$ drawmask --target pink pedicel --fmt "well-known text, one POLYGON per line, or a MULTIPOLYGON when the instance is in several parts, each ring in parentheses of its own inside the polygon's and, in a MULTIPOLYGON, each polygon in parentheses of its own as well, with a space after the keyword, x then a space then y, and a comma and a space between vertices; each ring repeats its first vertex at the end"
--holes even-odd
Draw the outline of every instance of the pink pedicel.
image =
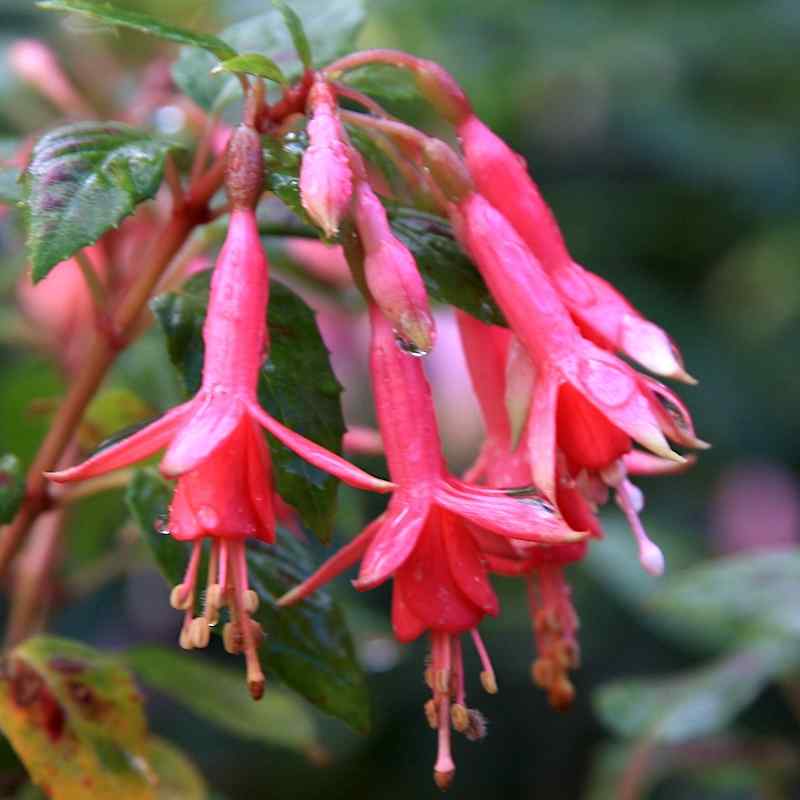
MULTIPOLYGON (((439 754, 434 771, 437 784, 447 785, 454 771, 450 750, 450 726, 466 733, 478 725, 478 718, 466 708, 459 635, 474 630, 485 614, 496 615, 498 602, 489 582, 476 538, 477 534, 492 539, 510 537, 542 545, 579 541, 585 535, 570 530, 550 504, 520 502, 500 492, 469 485, 448 474, 443 460, 430 389, 419 361, 405 354, 396 342, 393 327, 376 305, 369 309, 372 327, 371 368, 375 404, 391 480, 397 485, 385 513, 315 573, 280 600, 282 606, 297 602, 360 560, 360 571, 354 585, 360 590, 368 590, 393 577, 392 621, 396 637, 405 643, 428 631, 432 639, 432 663, 428 675, 434 698, 426 709, 429 720, 439 733, 439 754)), ((479 650, 484 666, 481 680, 489 691, 496 691, 495 677, 481 644, 479 650)))
POLYGON ((310 463, 355 487, 387 492, 393 485, 372 476, 283 426, 260 407, 256 395, 258 379, 267 350, 265 322, 269 287, 268 264, 260 241, 254 207, 259 193, 252 178, 254 151, 241 141, 248 133, 235 132, 229 164, 237 171, 226 181, 233 204, 227 236, 214 271, 203 334, 205 350, 201 388, 193 399, 175 408, 144 429, 94 455, 80 465, 47 475, 58 482, 81 480, 127 466, 166 448, 160 467, 165 476, 178 479, 166 529, 178 539, 195 543, 185 579, 173 592, 172 605, 187 612, 180 643, 185 647, 201 647, 208 643, 209 629, 222 605, 230 605, 232 620, 225 634, 226 647, 233 652, 244 651, 247 661, 248 683, 254 698, 263 692, 264 680, 257 658, 257 626, 250 618, 257 600, 247 585, 244 542, 247 537, 273 542, 275 530, 270 457, 261 432, 262 427, 310 463), (212 538, 212 559, 203 617, 193 618, 197 564, 205 537, 212 538))
POLYGON ((695 382, 685 371, 679 351, 668 335, 660 328, 643 317, 610 283, 572 261, 557 222, 527 170, 524 159, 510 148, 474 115, 468 115, 457 126, 469 171, 479 192, 509 221, 548 274, 560 296, 584 334, 601 347, 622 352, 657 374, 689 382, 695 382))
POLYGON ((431 313, 426 290, 413 256, 406 246, 393 234, 384 207, 367 182, 362 179, 356 184, 353 201, 353 217, 364 254, 363 264, 364 280, 375 303, 392 323, 399 341, 406 351, 414 355, 424 355, 433 348, 435 341, 435 323, 431 313))
POLYGON ((335 96, 329 84, 323 80, 317 79, 309 92, 308 107, 311 117, 307 127, 310 145, 303 156, 300 173, 300 195, 303 206, 313 221, 321 227, 327 237, 335 237, 338 233, 341 221, 347 213, 351 199, 353 178, 346 136, 339 118, 335 96))

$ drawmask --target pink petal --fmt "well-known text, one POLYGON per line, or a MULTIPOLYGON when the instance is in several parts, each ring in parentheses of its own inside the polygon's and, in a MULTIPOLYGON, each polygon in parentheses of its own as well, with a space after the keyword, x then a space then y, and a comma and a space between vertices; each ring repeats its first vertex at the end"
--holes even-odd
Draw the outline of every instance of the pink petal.
POLYGON ((419 637, 426 630, 426 625, 410 611, 401 591, 396 585, 392 593, 392 624, 395 637, 401 642, 410 642, 419 637))
POLYGON ((57 482, 66 482, 86 479, 128 466, 144 459, 166 446, 191 409, 189 404, 184 404, 175 408, 129 437, 102 450, 81 464, 64 470, 45 473, 46 477, 57 482))
POLYGON ((384 515, 382 523, 362 562, 358 579, 354 583, 355 587, 360 590, 373 588, 385 580, 406 561, 416 544, 428 518, 431 506, 431 497, 426 493, 412 494, 401 490, 394 494, 384 515))
POLYGON ((267 430, 286 446, 314 466, 338 478, 348 485, 361 489, 379 492, 388 492, 396 487, 393 483, 374 477, 340 457, 281 424, 257 405, 253 403, 247 407, 251 415, 267 430))
POLYGON ((464 522, 453 515, 443 512, 440 516, 445 549, 450 571, 463 594, 486 613, 495 617, 499 611, 499 603, 487 576, 477 545, 464 522))
POLYGON ((441 482, 436 493, 436 503, 485 529, 504 536, 549 544, 565 543, 582 539, 587 534, 569 529, 554 507, 540 499, 519 500, 508 496, 500 490, 487 490, 461 483, 451 479, 450 483, 441 482))
POLYGON ((634 475, 668 475, 681 473, 694 464, 696 460, 694 456, 687 456, 684 463, 678 463, 674 461, 663 459, 641 450, 633 450, 623 456, 623 462, 629 474, 634 475))
POLYGON ((248 428, 247 443, 247 471, 249 499, 261 524, 259 539, 269 542, 275 542, 275 512, 273 501, 272 473, 270 456, 260 428, 251 419, 247 417, 246 424, 248 428))
POLYGON ((556 502, 556 417, 558 393, 560 381, 554 372, 545 371, 538 378, 532 400, 530 422, 527 435, 527 445, 533 481, 537 488, 551 501, 556 502))
POLYGON ((172 442, 160 464, 160 470, 166 477, 176 477, 194 469, 231 435, 243 418, 244 408, 240 402, 228 394, 212 394, 202 389, 191 403, 193 413, 184 423, 172 442))

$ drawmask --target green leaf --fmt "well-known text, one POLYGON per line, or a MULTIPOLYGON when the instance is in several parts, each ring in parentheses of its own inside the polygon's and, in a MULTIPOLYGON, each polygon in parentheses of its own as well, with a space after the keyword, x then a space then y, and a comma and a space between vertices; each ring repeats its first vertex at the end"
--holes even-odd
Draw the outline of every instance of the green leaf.
POLYGON ((238 670, 221 666, 201 657, 159 647, 143 646, 126 651, 125 658, 143 682, 173 698, 203 718, 240 737, 305 751, 317 747, 315 726, 308 707, 294 695, 280 688, 269 687, 261 701, 254 703, 238 670))
POLYGON ((82 122, 61 127, 43 136, 34 147, 30 162, 22 177, 24 201, 27 209, 28 225, 27 244, 34 282, 43 279, 53 267, 83 247, 91 244, 133 212, 137 204, 154 196, 161 183, 166 155, 176 145, 120 123, 82 122))
POLYGON ((226 72, 251 75, 274 81, 282 85, 287 85, 288 81, 277 64, 269 58, 258 53, 244 53, 221 62, 211 71, 215 74, 226 72))
MULTIPOLYGON (((270 355, 263 368, 259 388, 260 402, 282 423, 330 450, 339 453, 345 428, 340 403, 341 388, 330 366, 328 353, 317 328, 314 315, 304 301, 283 285, 273 281, 268 316, 270 355)), ((189 395, 199 388, 203 356, 202 328, 206 312, 210 271, 193 277, 181 292, 162 295, 154 300, 151 306, 166 335, 170 357, 185 382, 189 395)), ((305 524, 324 542, 330 537, 335 517, 338 479, 312 466, 271 436, 269 438, 277 489, 285 501, 296 508, 305 524)))
POLYGON ((182 45, 201 48, 220 60, 229 59, 237 53, 223 41, 215 36, 189 31, 160 21, 143 13, 115 7, 106 2, 96 2, 92 0, 42 0, 36 4, 42 9, 70 12, 86 16, 97 21, 116 26, 128 28, 182 45))
POLYGON ((22 199, 22 188, 19 183, 21 171, 18 167, 5 165, 0 164, 0 204, 5 205, 18 205, 22 199))
MULTIPOLYGON (((276 599, 305 578, 315 569, 304 549, 291 534, 279 530, 276 544, 268 547, 254 541, 247 548, 247 560, 250 585, 259 595, 261 603, 254 617, 263 627, 266 635, 262 648, 266 667, 323 711, 344 721, 357 731, 364 732, 369 729, 369 698, 364 676, 355 658, 352 641, 340 609, 325 591, 320 591, 296 606, 281 609, 276 606, 276 599)), ((154 469, 139 471, 129 486, 127 501, 158 564, 170 584, 182 581, 189 555, 189 547, 158 532, 167 516, 170 488, 154 469)))
POLYGON ((53 637, 41 636, 26 640, 7 657, 0 679, 0 726, 25 764, 33 781, 48 788, 48 795, 58 800, 76 800, 86 797, 88 789, 97 800, 156 800, 153 776, 147 758, 148 738, 141 698, 129 673, 118 661, 81 644, 53 637))
POLYGON ((15 455, 7 453, 0 456, 0 524, 6 524, 13 520, 24 498, 26 488, 25 473, 19 460, 15 455))
MULTIPOLYGON (((330 0, 324 4, 314 0, 295 0, 292 5, 298 16, 303 20, 308 42, 314 54, 314 66, 320 67, 351 50, 364 19, 364 10, 360 0, 330 0)), ((279 9, 272 9, 264 14, 235 23, 219 35, 237 52, 254 52, 269 57, 277 63, 289 80, 295 80, 304 72, 304 66, 293 45, 292 36, 285 25, 279 9)), ((216 62, 211 55, 192 48, 183 50, 173 68, 173 77, 179 88, 208 111, 240 95, 241 90, 236 79, 227 76, 209 74, 216 62)))
POLYGON ((432 298, 458 307, 480 320, 490 324, 505 325, 505 321, 473 263, 462 251, 454 238, 449 223, 441 217, 407 208, 389 208, 389 215, 392 228, 395 234, 412 252, 432 298))
POLYGON ((394 102, 411 101, 420 97, 413 75, 407 70, 399 69, 386 64, 369 64, 347 72, 342 77, 342 82, 351 87, 371 96, 394 102))
POLYGON ((312 224, 301 202, 299 183, 299 173, 303 154, 308 146, 308 138, 305 131, 288 132, 280 141, 268 136, 263 138, 263 151, 265 170, 265 188, 273 193, 305 223, 312 224))
POLYGON ((794 549, 749 553, 721 559, 686 570, 668 580, 651 598, 651 606, 657 613, 676 622, 690 618, 693 624, 715 629, 716 637, 726 638, 729 643, 757 637, 771 636, 796 638, 800 633, 800 619, 795 611, 800 605, 800 550, 794 549))
MULTIPOLYGON (((270 355, 263 369, 263 377, 259 384, 259 401, 270 413, 290 428, 335 453, 341 453, 341 442, 345 429, 340 400, 342 388, 330 366, 329 355, 318 330, 314 314, 300 297, 280 283, 272 282, 269 309, 270 355)), ((304 461, 301 457, 270 436, 270 444, 278 492, 288 503, 296 508, 305 524, 323 541, 327 541, 332 533, 336 509, 338 480, 304 461)))
POLYGON ((312 65, 311 48, 301 20, 297 13, 282 0, 273 0, 273 5, 278 9, 282 16, 285 24, 290 35, 296 52, 301 62, 306 69, 310 69, 312 65))
POLYGON ((724 729, 740 711, 752 703, 772 677, 784 670, 797 658, 796 646, 790 655, 785 648, 773 642, 762 641, 728 654, 704 667, 665 677, 621 680, 596 691, 593 699, 596 712, 606 725, 623 737, 650 737, 667 742, 679 742, 707 735, 724 729))
POLYGON ((157 800, 207 800, 209 794, 203 777, 195 766, 180 749, 170 742, 159 737, 150 737, 145 754, 149 767, 158 778, 156 794, 157 800))
POLYGON ((122 430, 137 426, 153 418, 155 411, 128 388, 117 386, 101 390, 90 403, 82 421, 79 432, 79 440, 82 448, 86 451, 90 451, 122 430))

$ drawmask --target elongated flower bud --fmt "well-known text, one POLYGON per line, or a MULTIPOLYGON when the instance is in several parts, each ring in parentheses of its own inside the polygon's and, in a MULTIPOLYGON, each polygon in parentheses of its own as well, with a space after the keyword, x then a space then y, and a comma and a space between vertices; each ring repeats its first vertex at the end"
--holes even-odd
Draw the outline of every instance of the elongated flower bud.
POLYGON ((245 125, 240 125, 232 133, 228 144, 225 183, 230 202, 234 208, 247 209, 254 209, 263 190, 264 180, 263 154, 259 135, 254 129, 245 125))
POLYGON ((354 190, 354 219, 364 253, 363 265, 365 282, 375 302, 392 324, 403 348, 413 355, 424 355, 432 349, 435 339, 435 324, 431 314, 426 290, 412 254, 405 245, 395 237, 389 225, 386 213, 379 199, 365 181, 360 181, 354 190))
POLYGON ((308 102, 311 113, 311 119, 307 127, 310 144, 303 157, 300 174, 300 193, 303 206, 313 221, 320 226, 328 237, 336 236, 342 219, 349 206, 352 193, 352 173, 345 135, 338 117, 335 98, 330 86, 325 81, 317 80, 311 89, 308 102))

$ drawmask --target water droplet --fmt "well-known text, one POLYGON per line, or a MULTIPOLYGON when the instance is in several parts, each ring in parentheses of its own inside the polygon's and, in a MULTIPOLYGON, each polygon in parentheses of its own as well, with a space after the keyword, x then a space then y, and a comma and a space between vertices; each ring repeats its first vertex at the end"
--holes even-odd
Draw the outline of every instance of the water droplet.
POLYGON ((170 531, 167 525, 167 519, 159 515, 154 521, 154 528, 156 532, 165 535, 170 535, 170 531))
POLYGON ((394 331, 396 344, 405 353, 414 357, 425 357, 431 350, 426 350, 419 347, 412 342, 405 339, 396 331, 394 331))

